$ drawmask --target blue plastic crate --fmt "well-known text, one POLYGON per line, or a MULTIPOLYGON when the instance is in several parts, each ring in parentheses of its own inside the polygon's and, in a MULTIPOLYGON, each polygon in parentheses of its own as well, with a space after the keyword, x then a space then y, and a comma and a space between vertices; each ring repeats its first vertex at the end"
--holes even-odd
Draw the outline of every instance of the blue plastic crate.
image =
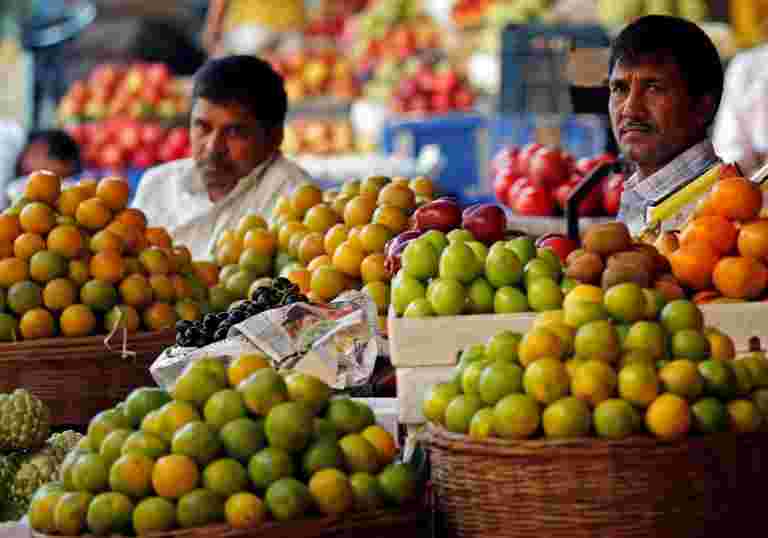
POLYGON ((591 115, 550 116, 545 117, 528 114, 499 116, 489 120, 489 132, 491 152, 491 158, 502 148, 509 145, 522 146, 529 143, 539 141, 538 134, 540 127, 553 127, 559 130, 559 146, 573 154, 576 158, 591 157, 605 152, 609 141, 608 137, 609 121, 607 116, 591 115))
POLYGON ((532 24, 533 25, 508 25, 502 35, 502 76, 499 109, 502 114, 513 114, 529 112, 540 113, 572 113, 570 90, 570 82, 565 75, 570 51, 577 49, 606 48, 610 46, 610 38, 600 26, 590 25, 556 26, 532 24))
POLYGON ((432 145, 438 146, 441 160, 439 177, 435 178, 442 193, 455 195, 462 203, 471 203, 482 200, 488 192, 484 183, 487 175, 488 153, 488 143, 487 120, 484 116, 472 114, 450 114, 431 118, 390 120, 384 127, 382 135, 382 147, 385 153, 399 155, 416 159, 425 147, 432 145))

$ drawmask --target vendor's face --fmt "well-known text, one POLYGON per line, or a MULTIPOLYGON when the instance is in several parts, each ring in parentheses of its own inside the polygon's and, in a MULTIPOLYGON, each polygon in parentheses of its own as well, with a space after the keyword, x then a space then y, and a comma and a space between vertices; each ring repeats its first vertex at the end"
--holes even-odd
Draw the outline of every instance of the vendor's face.
POLYGON ((39 170, 48 170, 55 173, 60 177, 65 178, 72 176, 75 172, 75 165, 71 162, 59 159, 51 156, 48 143, 42 140, 38 140, 31 143, 26 147, 20 161, 20 169, 21 175, 25 176, 39 170))
POLYGON ((220 104, 200 98, 195 101, 191 114, 191 144, 196 166, 209 192, 211 198, 214 202, 233 189, 239 180, 246 176, 256 167, 271 156, 280 146, 282 133, 281 129, 266 130, 252 113, 244 107, 236 103, 220 104))
POLYGON ((610 93, 609 109, 613 131, 622 153, 638 166, 641 173, 647 177, 661 168, 689 147, 699 141, 706 131, 706 123, 711 113, 712 99, 708 96, 693 98, 689 93, 687 85, 674 61, 650 57, 629 65, 622 62, 615 64, 609 79, 610 93))

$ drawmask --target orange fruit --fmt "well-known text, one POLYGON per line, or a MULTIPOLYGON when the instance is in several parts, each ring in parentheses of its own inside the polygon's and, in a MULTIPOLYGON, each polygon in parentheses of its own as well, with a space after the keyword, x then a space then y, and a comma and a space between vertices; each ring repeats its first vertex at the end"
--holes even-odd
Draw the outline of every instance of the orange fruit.
POLYGON ((407 186, 395 183, 390 183, 382 188, 378 195, 378 205, 387 204, 392 205, 400 208, 406 211, 412 210, 415 206, 415 193, 407 186))
POLYGON ((113 283, 117 283, 123 278, 125 271, 125 264, 119 252, 114 250, 105 250, 94 255, 90 261, 90 272, 93 278, 113 283))
POLYGON ((124 279, 120 284, 119 290, 122 302, 128 305, 140 308, 151 303, 153 298, 152 288, 147 278, 138 274, 134 274, 124 279))
POLYGON ((56 217, 51 207, 40 202, 33 202, 24 206, 19 216, 19 220, 21 225, 22 230, 43 235, 47 233, 56 226, 56 217))
POLYGON ((757 217, 762 207, 762 194, 758 186, 745 178, 737 177, 729 177, 718 181, 713 187, 709 195, 709 205, 716 214, 732 220, 746 221, 757 217))
POLYGON ((326 265, 332 265, 331 257, 326 254, 321 255, 315 258, 307 265, 307 269, 311 272, 315 271, 318 267, 326 265))
POLYGON ((128 208, 123 210, 115 217, 114 221, 120 222, 129 226, 137 228, 143 231, 147 228, 147 219, 145 214, 141 210, 134 208, 128 208))
POLYGON ((166 254, 163 250, 155 247, 144 250, 139 256, 139 260, 146 271, 150 274, 168 274, 170 271, 170 263, 166 254))
POLYGON ((145 236, 150 245, 165 248, 172 248, 172 239, 166 230, 160 227, 148 227, 145 232, 145 236))
POLYGON ((150 286, 152 289, 155 300, 169 302, 175 301, 175 289, 171 280, 168 275, 160 274, 154 274, 149 277, 150 286))
POLYGON ((248 230, 243 239, 243 249, 253 249, 259 253, 270 256, 274 254, 277 246, 277 238, 273 232, 262 228, 253 228, 255 229, 248 230))
POLYGON ((107 226, 106 230, 121 238, 125 245, 127 251, 134 253, 139 252, 147 242, 143 234, 141 229, 125 223, 117 221, 113 221, 107 226))
POLYGON ((76 226, 72 225, 61 225, 54 228, 49 234, 47 240, 47 248, 50 250, 70 259, 78 257, 82 252, 85 246, 82 234, 76 226))
POLYGON ((69 280, 65 278, 58 278, 47 283, 43 291, 43 303, 49 310, 58 311, 63 310, 76 302, 78 298, 78 288, 69 280))
POLYGON ((322 202, 322 191, 316 186, 310 183, 303 183, 295 189, 290 198, 291 205, 294 211, 302 216, 312 207, 322 202))
POLYGON ((311 273, 308 269, 302 268, 297 268, 287 272, 285 276, 290 282, 298 286, 302 293, 306 293, 310 287, 311 277, 311 273))
POLYGON ((69 267, 68 278, 80 287, 87 282, 90 278, 89 261, 84 259, 78 259, 69 261, 69 267))
POLYGON ((196 464, 189 456, 173 454, 161 458, 157 460, 152 472, 152 484, 156 493, 161 497, 170 498, 178 498, 191 491, 196 487, 200 479, 200 474, 196 464))
POLYGON ((19 217, 14 215, 0 214, 0 240, 6 242, 12 243, 22 232, 19 217))
POLYGON ((434 196, 434 185, 431 179, 423 176, 419 176, 409 181, 409 186, 414 192, 418 196, 423 196, 430 197, 434 196))
POLYGON ((130 187, 126 180, 114 177, 103 178, 98 184, 96 191, 96 196, 100 199, 113 211, 120 211, 126 207, 130 196, 130 187))
POLYGON ((308 210, 304 217, 303 223, 312 232, 324 233, 338 222, 339 218, 335 211, 327 204, 322 203, 314 206, 308 210))
POLYGON ((134 307, 127 305, 116 305, 107 313, 104 319, 105 328, 109 333, 117 327, 119 329, 126 329, 127 333, 132 333, 138 331, 141 321, 138 312, 134 307))
POLYGON ((387 278, 387 274, 385 268, 385 262, 386 258, 384 254, 380 253, 373 253, 364 258, 360 266, 360 270, 362 279, 365 283, 380 281, 385 281, 387 278))
POLYGON ((720 257, 717 251, 705 243, 694 243, 680 248, 668 256, 674 276, 683 284, 697 290, 702 290, 710 287, 712 283, 712 274, 720 257))
POLYGON ((99 198, 91 198, 79 204, 76 211, 75 218, 80 225, 90 230, 98 230, 103 228, 110 222, 112 215, 108 206, 99 198))
POLYGON ((339 270, 332 266, 321 266, 314 271, 311 275, 310 284, 311 293, 321 301, 327 301, 334 298, 345 289, 346 283, 346 279, 343 274, 339 270))
POLYGON ((89 198, 88 193, 83 189, 77 186, 75 186, 64 190, 61 194, 56 205, 58 212, 65 216, 75 217, 78 205, 89 198))
POLYGON ((17 258, 24 260, 28 260, 30 258, 37 252, 45 249, 46 245, 45 240, 39 234, 29 233, 22 233, 13 243, 13 255, 17 258))
POLYGON ((362 227, 359 233, 358 237, 365 252, 370 253, 377 253, 384 252, 384 248, 387 242, 392 238, 392 234, 391 230, 382 224, 375 223, 371 223, 362 227))
POLYGON ((90 199, 96 196, 98 181, 92 178, 81 179, 77 184, 77 187, 83 189, 90 199))
POLYGON ((324 238, 322 234, 318 232, 310 232, 301 239, 297 252, 299 261, 303 264, 308 264, 316 258, 325 254, 324 242, 324 238))
POLYGON ((326 254, 332 257, 337 247, 345 241, 346 241, 349 233, 349 228, 343 224, 337 224, 327 231, 324 237, 324 246, 326 254))
POLYGON ((2 259, 14 256, 14 247, 13 242, 7 241, 0 241, 0 259, 2 259))
POLYGON ((751 257, 760 259, 763 258, 768 258, 768 219, 759 219, 744 224, 739 228, 737 243, 738 251, 741 256, 751 257))
POLYGON ((99 231, 91 237, 89 248, 93 253, 97 253, 109 250, 121 253, 124 252, 125 244, 122 238, 111 231, 107 229, 99 231))
POLYGON ((216 255, 216 261, 218 265, 223 266, 237 264, 242 253, 242 247, 240 244, 233 241, 227 241, 217 248, 216 255))
POLYGON ((361 275, 361 271, 360 267, 364 259, 365 255, 363 251, 354 247, 348 240, 343 243, 336 249, 332 258, 333 266, 346 275, 357 278, 361 275))
POLYGON ((19 323, 19 327, 22 337, 27 340, 53 337, 56 331, 54 318, 50 312, 44 308, 34 308, 24 313, 19 323))
POLYGON ((346 243, 356 249, 364 252, 364 248, 361 240, 360 239, 360 235, 364 226, 360 225, 361 226, 356 226, 349 230, 348 237, 347 235, 346 243))
POLYGON ((341 193, 342 194, 337 195, 331 203, 331 207, 338 217, 342 219, 346 205, 354 196, 353 195, 341 193))
POLYGON ((405 230, 408 225, 408 216, 402 209, 393 205, 385 204, 378 207, 374 213, 372 222, 386 227, 394 234, 398 234, 405 230))
POLYGON ((188 299, 188 298, 192 297, 193 291, 192 287, 187 279, 182 276, 178 274, 172 274, 170 278, 174 288, 174 293, 176 300, 188 299))
POLYGON ((16 283, 28 279, 29 275, 29 266, 28 262, 19 258, 12 257, 0 260, 0 287, 7 288, 16 283))
POLYGON ((306 227, 303 223, 295 221, 288 221, 280 227, 278 234, 278 242, 280 250, 288 251, 289 247, 289 242, 294 234, 300 231, 308 231, 306 227))
POLYGON ((726 297, 740 299, 753 299, 759 297, 768 283, 768 268, 761 262, 754 258, 748 257, 725 257, 720 260, 714 268, 713 279, 714 285, 721 294, 726 297))
POLYGON ((344 209, 344 221, 347 226, 351 227, 368 224, 372 218, 376 208, 376 201, 375 197, 368 195, 358 195, 347 203, 344 209))
POLYGON ((215 263, 211 262, 202 261, 193 263, 193 269, 196 276, 209 288, 215 286, 218 282, 218 276, 219 268, 215 263))
POLYGON ((24 192, 24 197, 30 200, 44 203, 54 205, 59 197, 61 190, 61 178, 56 174, 46 170, 34 172, 28 177, 24 192))
POLYGON ((298 258, 298 253, 299 247, 305 236, 307 236, 310 232, 307 230, 298 230, 292 234, 289 240, 287 252, 290 256, 294 258, 298 258))
POLYGON ((724 217, 717 215, 698 217, 685 227, 679 238, 679 243, 682 247, 695 243, 706 243, 721 254, 725 254, 731 251, 736 244, 737 236, 739 232, 732 222, 724 217))
POLYGON ((73 304, 64 309, 59 320, 60 328, 63 335, 69 337, 86 336, 92 334, 95 329, 97 320, 93 312, 88 306, 81 304, 73 304))
POLYGON ((143 316, 143 320, 146 327, 150 330, 157 330, 173 328, 177 320, 175 311, 168 303, 160 302, 156 302, 145 310, 143 316))

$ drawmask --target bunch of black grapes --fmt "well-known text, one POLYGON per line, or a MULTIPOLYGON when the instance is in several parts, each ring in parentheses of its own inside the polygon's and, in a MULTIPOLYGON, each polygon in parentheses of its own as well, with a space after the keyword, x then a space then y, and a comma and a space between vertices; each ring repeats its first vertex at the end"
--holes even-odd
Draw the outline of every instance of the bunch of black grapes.
POLYGON ((211 313, 207 314, 199 321, 181 320, 176 325, 176 344, 183 347, 203 347, 212 343, 225 339, 231 327, 265 311, 299 302, 309 303, 308 298, 300 293, 299 288, 288 280, 281 277, 273 280, 271 285, 257 288, 250 299, 234 304, 227 312, 211 313))

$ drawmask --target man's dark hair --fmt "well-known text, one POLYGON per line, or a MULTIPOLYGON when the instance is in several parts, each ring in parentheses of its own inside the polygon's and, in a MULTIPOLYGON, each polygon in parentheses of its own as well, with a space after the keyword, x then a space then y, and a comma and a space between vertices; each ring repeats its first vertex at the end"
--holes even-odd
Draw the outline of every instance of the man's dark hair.
POLYGON ((193 100, 202 98, 217 104, 226 104, 235 103, 248 109, 262 124, 268 130, 280 126, 284 123, 287 111, 287 98, 282 77, 265 61, 252 56, 234 55, 207 61, 196 74, 194 79, 193 100))
POLYGON ((707 127, 713 122, 723 92, 724 78, 723 65, 716 47, 704 31, 696 24, 685 19, 675 17, 658 15, 649 15, 638 19, 623 30, 612 43, 608 73, 612 73, 615 66, 619 62, 631 65, 649 58, 661 60, 673 60, 678 67, 692 97, 699 98, 709 94, 713 98, 714 108, 707 127))
POLYGON ((33 131, 28 135, 26 144, 19 157, 16 164, 16 177, 22 176, 21 166, 23 157, 27 147, 36 142, 43 142, 47 144, 49 157, 66 162, 72 163, 73 167, 73 175, 79 175, 82 171, 82 165, 80 149, 75 140, 64 131, 63 130, 43 130, 33 131))

